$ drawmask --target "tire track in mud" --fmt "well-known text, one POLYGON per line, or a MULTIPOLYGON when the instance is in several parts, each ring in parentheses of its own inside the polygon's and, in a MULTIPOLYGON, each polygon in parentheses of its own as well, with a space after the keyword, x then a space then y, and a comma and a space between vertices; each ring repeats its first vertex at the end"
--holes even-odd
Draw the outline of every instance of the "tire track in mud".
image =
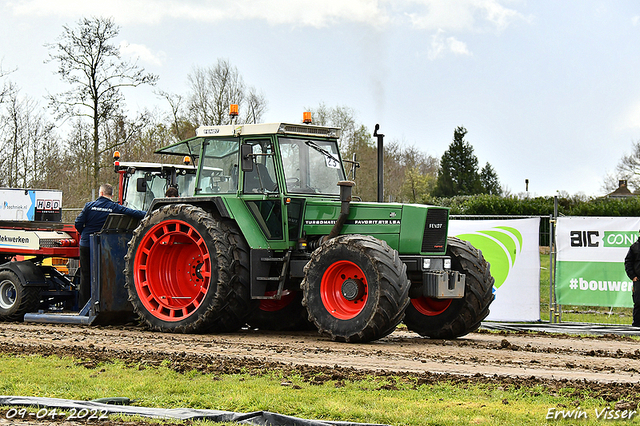
POLYGON ((609 336, 588 338, 562 335, 558 336, 535 333, 474 333, 452 341, 424 339, 411 332, 398 330, 383 339, 368 344, 349 344, 334 342, 313 332, 273 332, 246 330, 234 334, 202 335, 156 333, 134 326, 90 327, 50 324, 2 323, 0 327, 0 353, 20 355, 36 353, 48 356, 70 356, 89 369, 100 363, 118 359, 133 365, 153 367, 164 363, 176 371, 196 370, 219 375, 246 372, 263 375, 278 369, 283 375, 296 374, 311 382, 358 380, 370 375, 408 380, 416 385, 448 381, 455 383, 485 383, 531 387, 541 385, 550 390, 566 387, 594 392, 611 401, 632 395, 640 395, 640 343, 630 338, 609 336))

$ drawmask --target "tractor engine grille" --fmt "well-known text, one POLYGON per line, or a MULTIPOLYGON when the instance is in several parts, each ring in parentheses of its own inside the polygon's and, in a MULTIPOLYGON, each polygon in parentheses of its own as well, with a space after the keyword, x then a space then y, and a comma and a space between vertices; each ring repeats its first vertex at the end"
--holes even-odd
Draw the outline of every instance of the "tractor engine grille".
POLYGON ((427 252, 444 253, 445 249, 448 230, 448 209, 429 208, 424 229, 421 252, 427 252))

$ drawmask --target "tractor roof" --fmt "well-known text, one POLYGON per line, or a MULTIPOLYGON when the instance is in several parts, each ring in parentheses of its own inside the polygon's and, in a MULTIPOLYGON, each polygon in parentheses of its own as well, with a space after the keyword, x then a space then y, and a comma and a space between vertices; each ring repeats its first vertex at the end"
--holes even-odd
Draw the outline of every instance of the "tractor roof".
POLYGON ((196 136, 236 136, 282 134, 290 134, 336 138, 340 138, 340 129, 331 127, 319 126, 304 124, 270 123, 262 124, 249 124, 231 125, 209 126, 201 126, 196 131, 196 136))
POLYGON ((158 154, 181 155, 189 155, 197 158, 200 154, 202 137, 209 137, 213 138, 222 137, 228 137, 270 135, 278 134, 281 135, 293 135, 313 137, 322 137, 336 139, 340 138, 341 132, 340 128, 301 124, 273 123, 266 123, 262 124, 249 124, 206 126, 200 126, 196 131, 196 137, 192 138, 161 148, 155 152, 158 154))
POLYGON ((160 170, 164 168, 175 168, 181 170, 197 170, 193 165, 173 164, 156 163, 146 162, 119 162, 117 167, 121 170, 126 169, 130 167, 140 170, 149 170, 153 171, 160 170))

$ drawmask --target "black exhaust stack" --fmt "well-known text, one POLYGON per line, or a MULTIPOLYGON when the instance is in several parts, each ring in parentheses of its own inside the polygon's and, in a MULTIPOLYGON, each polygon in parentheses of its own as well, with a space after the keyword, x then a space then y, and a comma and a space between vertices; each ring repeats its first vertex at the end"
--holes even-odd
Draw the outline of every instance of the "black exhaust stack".
POLYGON ((337 183, 340 187, 341 211, 339 216, 327 239, 331 239, 334 238, 340 234, 342 228, 346 221, 350 211, 350 203, 352 199, 352 187, 356 184, 352 181, 341 181, 337 183))
POLYGON ((378 180, 377 197, 377 203, 383 203, 384 194, 383 185, 384 187, 383 178, 383 165, 384 149, 383 144, 384 134, 378 134, 379 124, 376 124, 373 136, 377 138, 377 152, 378 162, 377 160, 378 167, 377 176, 378 180))

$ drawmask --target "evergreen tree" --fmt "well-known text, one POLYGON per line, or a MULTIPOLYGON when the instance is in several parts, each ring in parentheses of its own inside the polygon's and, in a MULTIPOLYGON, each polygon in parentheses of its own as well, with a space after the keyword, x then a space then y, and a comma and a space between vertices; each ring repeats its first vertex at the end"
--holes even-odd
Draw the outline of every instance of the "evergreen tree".
POLYGON ((480 173, 480 180, 482 184, 483 188, 483 193, 494 195, 502 195, 502 191, 497 174, 492 166, 487 162, 485 166, 480 173))
POLYGON ((433 195, 437 197, 449 197, 459 195, 470 195, 482 193, 483 189, 478 170, 478 161, 469 142, 464 139, 467 131, 464 127, 460 126, 454 130, 454 137, 452 142, 441 158, 440 167, 433 195))

